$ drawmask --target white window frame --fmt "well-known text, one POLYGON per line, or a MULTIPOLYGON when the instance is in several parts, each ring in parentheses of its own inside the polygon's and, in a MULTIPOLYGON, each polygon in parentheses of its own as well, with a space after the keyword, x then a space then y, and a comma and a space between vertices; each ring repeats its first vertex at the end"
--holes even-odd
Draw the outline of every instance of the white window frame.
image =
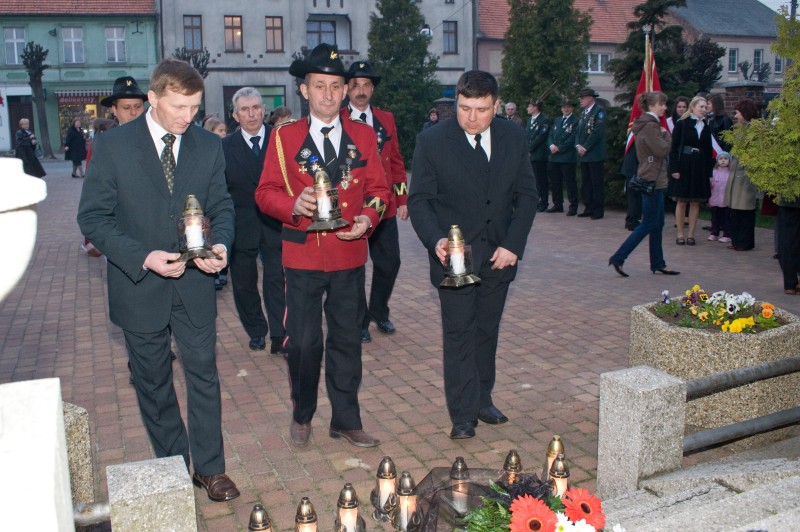
POLYGON ((4 47, 5 61, 7 65, 22 65, 22 60, 21 55, 24 49, 26 41, 26 28, 17 26, 3 27, 4 33, 4 47), (9 31, 11 31, 12 35, 8 35, 9 31), (22 37, 18 36, 21 32, 22 37), (9 55, 10 51, 12 55, 9 55))
POLYGON ((83 44, 83 27, 77 26, 71 26, 69 27, 62 27, 62 40, 64 48, 64 64, 83 64, 85 60, 83 44))
POLYGON ((608 63, 611 59, 611 53, 595 52, 586 52, 586 65, 585 72, 593 74, 603 74, 607 72, 607 67, 608 63), (596 59, 596 68, 592 70, 592 63, 593 59, 596 59), (606 61, 603 61, 604 57, 606 61))
POLYGON ((786 62, 784 58, 782 56, 776 55, 774 59, 774 65, 773 72, 776 74, 782 74, 784 70, 784 66, 786 62))
POLYGON ((728 65, 727 70, 729 73, 733 73, 738 72, 739 54, 738 55, 739 49, 737 48, 728 48, 728 65))
POLYGON ((106 50, 106 60, 110 63, 123 63, 127 62, 126 35, 124 26, 105 26, 106 50))
POLYGON ((764 60, 764 49, 754 49, 753 58, 753 69, 755 70, 759 68, 763 64, 764 60))

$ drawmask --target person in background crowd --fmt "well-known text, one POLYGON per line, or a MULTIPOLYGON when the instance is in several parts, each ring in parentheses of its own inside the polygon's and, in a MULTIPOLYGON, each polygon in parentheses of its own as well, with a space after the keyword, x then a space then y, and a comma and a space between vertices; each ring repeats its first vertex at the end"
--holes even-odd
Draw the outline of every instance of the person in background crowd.
POLYGON ((549 193, 549 186, 547 168, 549 153, 547 141, 550 127, 550 121, 543 113, 543 102, 531 100, 528 105, 527 110, 530 117, 527 129, 528 146, 532 168, 535 176, 539 200, 537 212, 544 212, 548 209, 549 193))
POLYGON ((114 83, 111 95, 101 100, 101 105, 110 108, 119 125, 123 125, 139 117, 144 111, 144 103, 148 98, 146 94, 142 92, 138 84, 134 78, 129 76, 124 76, 116 79, 114 83))
POLYGON ((82 127, 82 122, 80 118, 75 118, 68 129, 65 141, 65 159, 72 161, 72 178, 80 178, 84 177, 83 161, 85 160, 87 155, 86 148, 86 135, 82 127))
POLYGON ((30 121, 26 118, 21 118, 18 124, 19 126, 15 136, 15 157, 22 160, 23 164, 23 171, 27 174, 36 177, 43 178, 46 174, 41 163, 35 153, 35 149, 38 143, 38 140, 30 128, 30 121))
POLYGON ((282 254, 286 283, 286 341, 293 410, 289 430, 290 442, 297 447, 307 447, 312 434, 311 422, 316 411, 320 375, 324 354, 325 382, 332 409, 328 434, 332 438, 343 438, 356 447, 373 447, 379 445, 379 440, 363 430, 358 395, 362 374, 362 351, 358 285, 363 279, 368 247, 366 239, 378 225, 387 207, 390 193, 377 149, 377 140, 373 128, 359 121, 341 120, 340 109, 346 93, 347 73, 335 45, 324 43, 314 48, 306 59, 294 60, 288 73, 303 80, 300 86, 301 95, 308 100, 310 116, 273 130, 260 182, 256 190, 256 202, 260 210, 282 222, 282 254), (314 193, 315 173, 328 173, 331 186, 337 189, 341 218, 351 225, 334 231, 308 231, 316 211, 329 205, 318 201, 314 193), (322 320, 323 310, 327 323, 327 339, 323 338, 322 320))
POLYGON ((551 181, 551 186, 553 206, 546 210, 547 213, 563 213, 564 188, 566 184, 569 206, 566 216, 576 216, 579 202, 576 174, 577 154, 575 147, 575 138, 578 122, 578 118, 573 114, 574 102, 566 98, 561 105, 562 116, 554 120, 549 133, 547 143, 550 151, 548 169, 548 175, 551 181))
MULTIPOLYGON (((94 137, 88 141, 86 164, 87 172, 92 155, 94 142, 96 137, 104 132, 117 126, 118 124, 114 120, 105 118, 98 118, 93 121, 94 137)), ((84 237, 84 241, 81 245, 81 249, 90 257, 98 258, 102 256, 102 253, 88 240, 90 239, 84 237)))
POLYGON ((609 263, 621 277, 629 277, 621 267, 645 236, 649 236, 649 247, 650 269, 653 273, 659 272, 666 275, 676 275, 680 272, 667 269, 663 256, 662 237, 664 222, 664 198, 663 194, 668 182, 666 160, 669 153, 671 144, 669 132, 659 124, 667 108, 667 95, 660 92, 648 92, 638 96, 638 106, 645 112, 634 121, 632 130, 636 137, 635 143, 639 165, 636 174, 643 179, 656 182, 655 189, 652 195, 641 194, 643 220, 631 233, 616 252, 609 258, 609 263))
POLYGON ((413 228, 428 252, 431 284, 437 288, 441 309, 445 397, 452 426, 450 433, 452 439, 473 438, 478 420, 491 425, 506 423, 509 418, 495 406, 492 396, 495 382, 497 349, 500 324, 509 287, 516 275, 518 262, 522 258, 535 215, 538 199, 526 136, 523 130, 507 121, 493 117, 497 105, 498 87, 496 79, 488 72, 474 70, 463 73, 457 84, 456 117, 418 135, 414 153, 409 208, 413 228), (454 288, 441 287, 448 250, 448 229, 456 223, 463 234, 464 244, 472 246, 473 272, 481 279, 480 283, 454 288))
POLYGON ((188 469, 192 465, 192 479, 215 502, 228 501, 241 495, 234 482, 226 475, 221 420, 220 381, 216 363, 216 300, 212 275, 225 266, 234 231, 234 208, 225 183, 225 162, 219 137, 191 125, 203 97, 203 77, 187 63, 176 59, 164 59, 153 69, 148 96, 151 106, 148 112, 131 122, 99 136, 93 150, 92 163, 83 186, 77 219, 82 231, 107 257, 108 300, 110 320, 123 329, 141 415, 156 457, 182 456, 188 469), (214 242, 208 242, 215 257, 192 259, 195 267, 189 268, 180 258, 176 226, 188 194, 195 195, 213 229, 214 242), (186 384, 188 432, 182 418, 174 384, 170 348, 173 336, 180 351, 186 384))
POLYGON ((708 99, 709 109, 705 120, 711 129, 713 140, 717 143, 715 147, 717 154, 722 151, 726 152, 730 151, 731 145, 722 139, 721 133, 733 128, 733 122, 730 116, 727 115, 723 96, 720 94, 712 94, 708 99))
POLYGON ((704 98, 697 96, 691 100, 687 111, 676 124, 672 136, 672 143, 669 161, 669 168, 671 176, 667 190, 669 196, 677 203, 675 213, 677 232, 676 245, 696 245, 694 237, 701 203, 706 202, 710 195, 710 180, 715 162, 712 151, 711 131, 704 121, 708 104, 704 98), (689 217, 688 236, 684 237, 684 222, 687 202, 689 206, 689 217))
POLYGON ((288 107, 284 106, 279 106, 274 109, 270 114, 267 124, 275 127, 291 120, 292 112, 288 107))
MULTIPOLYGON (((748 177, 746 171, 737 158, 733 157, 730 165, 729 176, 725 192, 725 202, 730 210, 730 230, 731 244, 728 248, 737 251, 746 251, 755 248, 755 230, 757 199, 757 190, 748 177)), ((744 98, 735 105, 737 127, 747 127, 750 121, 759 116, 757 106, 752 99, 744 98)))
POLYGON ((725 193, 729 175, 730 165, 732 157, 728 152, 720 152, 717 156, 717 163, 713 171, 711 183, 711 193, 708 204, 711 212, 711 223, 710 234, 707 239, 710 241, 718 241, 724 243, 731 242, 729 224, 730 214, 730 210, 725 202, 725 193))
POLYGON ((606 157, 605 124, 606 117, 605 110, 600 105, 596 105, 596 100, 599 96, 592 88, 585 88, 579 92, 579 99, 582 110, 580 114, 575 139, 575 144, 581 169, 582 184, 581 191, 585 205, 585 210, 577 217, 590 217, 593 221, 604 217, 604 200, 605 194, 604 165, 606 157))
POLYGON ((364 316, 362 323, 361 338, 362 343, 371 342, 369 323, 374 321, 378 330, 385 334, 393 334, 396 329, 390 318, 389 302, 401 264, 397 220, 408 221, 407 200, 407 177, 403 158, 400 152, 399 143, 394 117, 391 112, 371 106, 371 98, 381 79, 369 61, 355 61, 349 67, 348 96, 350 104, 341 111, 342 120, 350 119, 363 121, 374 128, 376 134, 378 151, 390 191, 389 202, 380 222, 368 237, 369 251, 373 266, 372 284, 368 303, 364 283, 359 283, 360 303, 364 316))
POLYGON ((511 121, 521 127, 524 127, 524 124, 522 120, 517 114, 517 105, 513 102, 508 102, 505 107, 506 115, 506 119, 511 121))
POLYGON ((688 109, 688 106, 690 101, 687 97, 683 96, 679 96, 676 100, 674 105, 672 111, 671 115, 667 119, 667 128, 670 134, 672 134, 674 129, 675 124, 688 109))
POLYGON ((423 130, 424 130, 439 122, 439 117, 438 112, 435 108, 431 108, 428 114, 429 120, 425 122, 423 126, 423 130))
POLYGON ((286 355, 283 345, 285 337, 284 319, 286 307, 284 273, 281 261, 281 225, 278 220, 261 212, 256 204, 255 193, 264 165, 264 159, 274 128, 264 124, 265 110, 261 94, 253 87, 243 87, 234 94, 232 100, 233 117, 240 126, 222 141, 226 160, 226 178, 229 191, 233 200, 236 215, 235 234, 230 264, 235 306, 243 327, 250 338, 249 349, 258 351, 266 349, 266 335, 270 335, 270 355, 286 355), (262 283, 259 287, 258 258, 262 264, 262 283))
POLYGON ((221 138, 225 138, 227 135, 227 128, 224 122, 220 119, 214 116, 208 116, 203 122, 203 128, 217 135, 221 138))

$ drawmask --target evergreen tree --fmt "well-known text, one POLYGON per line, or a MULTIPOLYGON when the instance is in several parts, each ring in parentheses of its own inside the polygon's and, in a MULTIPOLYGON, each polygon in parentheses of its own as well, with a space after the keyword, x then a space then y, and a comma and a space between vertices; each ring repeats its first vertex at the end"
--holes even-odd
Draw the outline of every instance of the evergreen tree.
POLYGON ((710 92, 715 82, 721 78, 722 64, 719 59, 726 54, 726 49, 713 42, 707 37, 704 36, 688 45, 685 49, 684 56, 686 60, 685 82, 690 83, 696 83, 698 92, 710 92))
POLYGON ((368 37, 369 47, 368 56, 381 77, 380 87, 375 92, 373 103, 392 112, 396 121, 400 146, 404 158, 409 161, 413 153, 416 134, 420 131, 434 100, 441 96, 441 87, 435 76, 438 62, 428 51, 430 36, 419 33, 425 20, 416 4, 407 0, 377 0, 376 13, 372 13, 368 37))
POLYGON ((615 85, 623 90, 615 99, 626 107, 632 104, 641 75, 644 63, 645 45, 645 36, 642 28, 646 23, 653 28, 651 35, 653 52, 655 56, 658 74, 662 90, 672 98, 681 95, 692 96, 697 90, 697 86, 687 87, 684 77, 685 65, 683 55, 685 46, 682 37, 682 27, 675 25, 667 25, 664 21, 671 7, 685 7, 686 0, 647 0, 634 8, 634 15, 638 19, 627 24, 630 32, 626 40, 618 47, 623 57, 612 59, 609 63, 608 71, 612 73, 615 85))
POLYGON ((30 40, 24 47, 23 52, 20 56, 22 60, 29 77, 29 82, 33 95, 33 99, 36 104, 37 118, 39 127, 38 136, 41 142, 44 156, 53 160, 54 157, 49 136, 49 132, 46 111, 44 104, 43 76, 44 70, 51 67, 44 63, 50 51, 44 48, 40 45, 30 40))
POLYGON ((185 61, 192 65, 201 75, 205 79, 208 75, 208 65, 210 57, 210 53, 205 47, 201 50, 191 51, 183 47, 179 48, 176 48, 173 56, 178 59, 185 61))
POLYGON ((589 44, 591 17, 575 9, 572 0, 509 0, 510 10, 509 16, 510 24, 505 36, 502 65, 501 96, 508 101, 514 101, 520 109, 525 109, 527 101, 538 98, 549 90, 549 94, 545 101, 547 108, 557 107, 563 97, 576 98, 579 91, 586 83, 586 54, 589 44))

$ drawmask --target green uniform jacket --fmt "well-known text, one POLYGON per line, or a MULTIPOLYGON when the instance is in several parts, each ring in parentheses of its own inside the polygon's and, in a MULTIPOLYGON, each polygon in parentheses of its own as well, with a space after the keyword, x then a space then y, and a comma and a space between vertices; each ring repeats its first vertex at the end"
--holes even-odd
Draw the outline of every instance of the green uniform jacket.
POLYGON ((529 119, 526 130, 528 141, 528 147, 530 155, 531 162, 548 162, 550 153, 549 146, 547 141, 550 128, 549 120, 542 112, 534 119, 529 119))
POLYGON ((576 135, 576 140, 575 144, 583 146, 587 151, 585 155, 578 157, 578 162, 583 163, 606 161, 605 125, 606 115, 604 107, 595 104, 588 114, 581 112, 576 135))
POLYGON ((577 163, 577 153, 575 147, 575 136, 578 124, 578 119, 574 114, 570 114, 565 123, 564 116, 554 119, 547 141, 548 151, 551 145, 556 145, 559 150, 557 153, 549 155, 549 161, 556 163, 577 163))

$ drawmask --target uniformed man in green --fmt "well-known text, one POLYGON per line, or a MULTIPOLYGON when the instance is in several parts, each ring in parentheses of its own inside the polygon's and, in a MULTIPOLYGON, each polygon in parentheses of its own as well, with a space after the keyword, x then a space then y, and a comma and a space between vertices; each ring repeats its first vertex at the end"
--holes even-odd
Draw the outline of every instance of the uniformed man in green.
POLYGON ((573 114, 574 102, 570 99, 564 99, 561 106, 562 116, 554 120, 549 133, 547 142, 549 149, 548 173, 551 180, 553 206, 545 211, 549 213, 563 212, 563 190, 566 183, 569 204, 567 216, 576 216, 578 207, 578 192, 576 174, 577 154, 575 148, 575 138, 578 122, 578 118, 573 114))
POLYGON ((548 181, 547 166, 549 154, 547 139, 550 127, 549 119, 543 113, 543 102, 531 100, 528 104, 527 111, 530 117, 526 128, 529 147, 530 159, 539 195, 539 203, 536 212, 545 212, 548 207, 548 181))
POLYGON ((606 159, 605 132, 605 126, 606 114, 604 108, 596 104, 596 98, 600 96, 591 88, 585 88, 579 92, 580 105, 582 110, 579 119, 576 136, 576 149, 581 169, 582 182, 581 191, 586 208, 578 217, 589 217, 594 220, 604 218, 604 163, 606 159))

